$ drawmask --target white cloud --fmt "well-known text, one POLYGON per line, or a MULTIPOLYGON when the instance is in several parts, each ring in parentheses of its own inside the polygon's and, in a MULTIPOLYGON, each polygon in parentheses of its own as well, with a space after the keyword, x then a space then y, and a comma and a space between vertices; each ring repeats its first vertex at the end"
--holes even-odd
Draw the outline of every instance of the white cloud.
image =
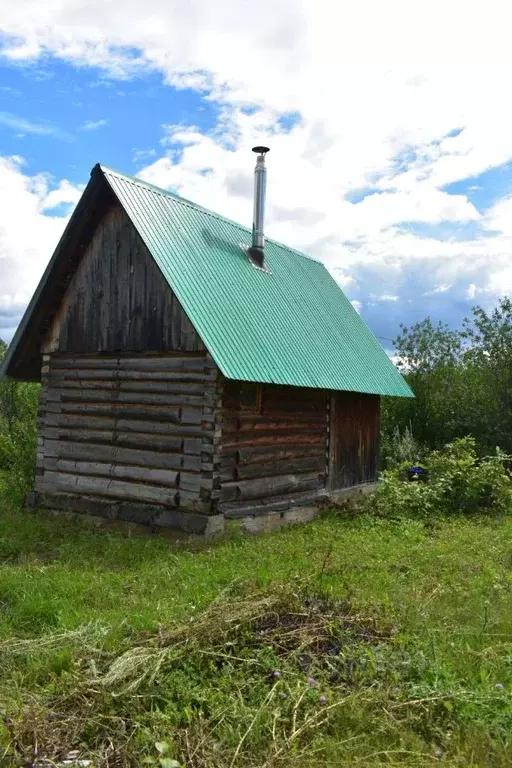
POLYGON ((104 118, 96 120, 90 120, 85 122, 80 126, 80 130, 85 131, 94 131, 106 126, 109 122, 109 118, 104 118))
POLYGON ((137 164, 144 162, 148 162, 151 158, 156 157, 157 154, 156 149, 152 148, 146 149, 139 149, 135 147, 132 150, 132 161, 137 164))
POLYGON ((441 284, 434 287, 432 290, 425 292, 424 296, 425 295, 431 295, 445 293, 451 289, 452 285, 450 284, 441 284))
POLYGON ((48 123, 38 122, 32 121, 11 113, 10 112, 0 111, 0 126, 12 129, 17 132, 20 137, 27 133, 42 136, 48 136, 67 141, 73 141, 73 136, 57 127, 48 123))
POLYGON ((3 9, 0 26, 5 35, 4 55, 18 63, 51 54, 75 65, 99 67, 101 84, 157 70, 173 86, 198 88, 221 105, 219 124, 209 135, 192 125, 163 125, 161 147, 145 156, 134 150, 137 161, 149 163, 140 176, 250 225, 251 218, 251 145, 264 142, 270 144, 267 233, 323 259, 349 293, 357 288, 355 274, 374 281, 371 292, 411 302, 402 284, 406 272, 421 264, 416 290, 446 301, 464 274, 483 296, 501 294, 510 283, 510 255, 512 251, 512 199, 503 200, 482 215, 464 194, 447 194, 444 185, 474 176, 512 159, 512 111, 509 107, 509 5, 503 0, 489 0, 484 9, 476 0, 434 0, 426 5, 397 0, 334 4, 323 0, 260 0, 256 21, 249 0, 202 1, 146 0, 142 19, 138 1, 128 0, 114 6, 95 0, 21 0, 3 9), (482 228, 481 237, 444 239, 417 235, 410 221, 428 227, 462 225, 482 228), (287 133, 280 118, 287 113, 296 113, 300 118, 287 133), (364 189, 375 192, 352 204, 349 192, 364 189))
POLYGON ((32 294, 57 243, 67 219, 50 214, 52 209, 63 203, 75 203, 81 191, 65 180, 52 187, 50 178, 42 175, 30 175, 21 157, 0 157, 0 208, 2 212, 0 219, 0 337, 8 335, 16 326, 22 312, 32 294))

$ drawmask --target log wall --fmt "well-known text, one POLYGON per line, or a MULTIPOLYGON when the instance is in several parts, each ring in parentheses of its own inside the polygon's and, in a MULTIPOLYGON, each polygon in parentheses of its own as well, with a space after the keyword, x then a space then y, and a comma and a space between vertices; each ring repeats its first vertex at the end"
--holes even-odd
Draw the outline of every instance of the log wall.
POLYGON ((43 495, 47 505, 147 523, 184 527, 175 516, 183 511, 192 522, 191 511, 207 515, 215 512, 215 503, 212 499, 217 369, 206 354, 129 355, 115 356, 46 354, 43 359, 42 388, 38 418, 38 444, 36 492, 43 495))
POLYGON ((244 383, 226 380, 223 387, 222 408, 219 427, 221 431, 220 451, 216 459, 220 484, 219 509, 229 518, 279 509, 286 509, 316 494, 325 484, 327 460, 328 416, 328 392, 321 390, 274 385, 261 385, 261 397, 256 411, 242 408, 244 383))

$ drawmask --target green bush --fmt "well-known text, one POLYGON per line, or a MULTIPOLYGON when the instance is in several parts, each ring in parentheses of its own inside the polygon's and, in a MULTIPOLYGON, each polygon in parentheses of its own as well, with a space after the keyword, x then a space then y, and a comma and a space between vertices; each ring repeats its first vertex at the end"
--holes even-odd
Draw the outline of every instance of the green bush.
MULTIPOLYGON (((32 489, 34 477, 36 450, 36 415, 40 386, 35 384, 5 380, 0 380, 0 493, 5 494, 11 503, 18 504, 26 492, 32 489)), ((5 344, 0 340, 0 361, 6 350, 5 344)))
POLYGON ((393 448, 395 431, 403 435, 406 428, 410 430, 419 444, 427 446, 430 450, 440 449, 446 444, 468 435, 475 437, 480 457, 493 452, 497 445, 512 454, 512 298, 503 297, 491 312, 475 306, 469 319, 464 319, 462 330, 452 330, 444 323, 427 318, 408 327, 401 326, 401 333, 394 341, 397 364, 414 392, 416 399, 396 398, 382 398, 382 434, 383 456, 387 459, 389 444, 393 448))
POLYGON ((381 454, 382 466, 385 468, 393 468, 405 462, 412 464, 417 463, 425 451, 419 444, 414 437, 411 428, 406 425, 402 432, 397 425, 391 433, 383 432, 381 439, 381 454))
POLYGON ((454 441, 441 450, 431 452, 422 465, 425 469, 427 481, 410 479, 410 462, 404 462, 395 468, 383 471, 377 491, 366 501, 366 509, 374 514, 400 517, 413 516, 429 517, 449 513, 501 513, 512 512, 512 474, 510 470, 512 458, 498 449, 494 455, 478 459, 474 438, 462 438, 454 441))

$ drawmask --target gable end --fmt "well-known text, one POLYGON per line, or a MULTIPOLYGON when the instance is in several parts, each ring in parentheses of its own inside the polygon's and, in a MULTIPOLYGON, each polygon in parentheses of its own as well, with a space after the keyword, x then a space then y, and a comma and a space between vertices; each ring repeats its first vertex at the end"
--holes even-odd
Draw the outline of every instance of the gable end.
POLYGON ((121 205, 113 202, 100 220, 88 246, 71 280, 43 344, 44 352, 100 353, 125 352, 204 351, 204 345, 121 205))

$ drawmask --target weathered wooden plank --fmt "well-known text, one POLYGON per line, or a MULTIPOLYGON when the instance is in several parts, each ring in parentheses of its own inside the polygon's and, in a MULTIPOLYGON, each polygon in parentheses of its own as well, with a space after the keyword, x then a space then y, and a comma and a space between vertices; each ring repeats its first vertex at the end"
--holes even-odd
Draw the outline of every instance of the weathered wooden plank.
POLYGON ((291 445, 325 445, 326 439, 326 431, 317 430, 317 431, 300 434, 293 432, 276 435, 276 432, 254 435, 245 435, 238 434, 226 436, 223 446, 229 450, 231 447, 240 449, 254 446, 291 445))
POLYGON ((174 489, 167 490, 163 487, 102 477, 96 477, 77 475, 73 475, 55 471, 45 470, 45 474, 36 480, 36 491, 70 491, 78 494, 82 493, 121 499, 131 499, 174 506, 176 502, 176 493, 174 489))
POLYGON ((221 495, 221 500, 230 500, 234 498, 243 500, 248 499, 252 499, 297 492, 310 489, 320 485, 319 473, 312 473, 309 474, 285 475, 246 480, 239 480, 229 483, 225 483, 222 488, 221 495), (235 496, 233 496, 233 488, 235 491, 235 496))
POLYGON ((92 515, 104 518, 151 526, 153 528, 172 528, 182 530, 191 533, 202 534, 207 530, 211 516, 205 513, 201 507, 203 503, 197 503, 199 514, 188 510, 181 511, 176 508, 168 508, 148 503, 137 503, 129 501, 119 501, 106 498, 86 496, 63 492, 37 493, 37 506, 58 510, 67 510, 79 513, 92 515))
POLYGON ((212 376, 205 373, 201 373, 185 371, 130 371, 120 370, 116 371, 96 369, 80 369, 52 369, 51 376, 51 380, 73 380, 78 381, 97 380, 142 381, 140 380, 157 381, 182 382, 186 381, 207 383, 212 380, 212 376))
POLYGON ((286 497, 276 497, 256 501, 252 500, 245 503, 236 502, 222 503, 219 508, 223 515, 229 519, 233 519, 250 516, 255 516, 266 515, 272 512, 278 512, 287 510, 306 505, 315 505, 319 495, 317 488, 309 491, 293 494, 286 497))
POLYGON ((202 478, 200 473, 188 473, 181 471, 179 477, 179 486, 180 490, 199 493, 201 486, 202 478))
MULTIPOLYGON (((91 402, 61 402, 50 403, 45 410, 49 413, 76 414, 87 414, 91 416, 100 416, 111 417, 116 420, 121 419, 149 420, 161 422, 169 422, 177 425, 181 424, 180 407, 170 407, 163 405, 150 405, 134 403, 105 402, 101 403, 91 402)), ((199 423, 201 411, 195 408, 197 417, 195 424, 199 423)))
POLYGON ((85 461, 48 457, 44 461, 44 469, 67 473, 94 476, 105 476, 161 485, 169 488, 176 487, 178 472, 165 469, 118 464, 114 462, 85 461))
POLYGON ((197 492, 191 492, 180 490, 178 493, 178 505, 180 509, 182 509, 193 512, 199 512, 205 514, 213 514, 215 513, 211 508, 210 500, 200 498, 197 492))
POLYGON ((182 470, 200 470, 201 466, 201 455, 190 455, 182 454, 182 470))
MULTIPOLYGON (((122 447, 118 444, 112 445, 90 442, 78 442, 54 440, 50 439, 44 443, 44 456, 54 458, 68 458, 89 460, 118 462, 124 464, 165 469, 181 469, 184 458, 180 452, 176 453, 161 452, 122 447)), ((199 467, 200 461, 196 457, 196 464, 194 468, 199 467)))
MULTIPOLYGON (((172 381, 159 381, 139 379, 135 380, 110 380, 102 379, 98 380, 70 379, 59 378, 54 380, 50 379, 51 391, 66 393, 71 397, 73 392, 78 391, 85 393, 89 390, 99 390, 109 394, 113 391, 120 393, 163 393, 164 397, 168 393, 175 394, 179 397, 185 397, 198 395, 202 396, 204 388, 203 384, 179 379, 172 381)), ((180 403, 187 403, 187 399, 180 399, 180 403)), ((168 404, 174 404, 170 400, 168 404)))
POLYGON ((199 455, 203 450, 203 443, 202 438, 184 438, 183 443, 183 453, 186 455, 199 455))
POLYGON ((47 402, 77 403, 81 402, 90 403, 113 402, 127 404, 132 404, 176 406, 184 406, 202 408, 203 398, 199 395, 188 394, 148 393, 144 390, 137 392, 128 392, 122 391, 115 387, 107 388, 102 387, 93 389, 85 388, 70 389, 62 388, 53 388, 47 396, 47 402))
POLYGON ((213 418, 208 420, 203 414, 203 410, 204 409, 190 406, 186 406, 181 408, 180 413, 181 422, 184 424, 197 424, 206 423, 209 421, 213 422, 213 418))
POLYGON ((53 414, 48 413, 45 418, 45 427, 66 427, 80 429, 92 429, 109 430, 117 433, 128 432, 138 432, 167 435, 176 435, 192 437, 203 435, 204 430, 199 427, 191 426, 180 426, 170 422, 120 418, 92 416, 87 415, 53 414))
POLYGON ((42 432, 42 436, 48 439, 98 443, 137 448, 146 448, 157 451, 181 451, 183 446, 183 439, 179 436, 165 436, 138 432, 128 433, 120 433, 110 430, 91 430, 83 428, 77 429, 62 427, 49 427, 45 426, 42 432))
POLYGON ((247 479, 260 477, 268 477, 276 475, 283 475, 293 473, 309 473, 315 471, 319 473, 326 471, 326 459, 324 454, 313 457, 309 457, 293 460, 287 460, 271 462, 260 464, 238 465, 236 471, 238 479, 247 479))
POLYGON ((324 451, 323 444, 310 445, 306 443, 297 445, 293 444, 283 446, 278 444, 274 448, 267 446, 253 446, 242 449, 238 451, 238 459, 237 463, 240 465, 269 462, 276 460, 297 459, 324 455, 324 451))
POLYGON ((285 418, 281 418, 280 420, 263 418, 257 422, 253 420, 249 421, 240 420, 237 432, 241 433, 253 432, 256 434, 269 431, 276 432, 274 431, 284 432, 325 431, 325 418, 313 417, 315 418, 301 417, 301 420, 292 420, 285 418))
POLYGON ((204 372, 204 368, 212 368, 205 358, 204 354, 183 356, 175 355, 167 355, 155 356, 140 354, 135 357, 129 356, 94 356, 84 355, 68 356, 52 355, 50 364, 51 370, 62 369, 88 369, 121 371, 191 371, 204 372))

